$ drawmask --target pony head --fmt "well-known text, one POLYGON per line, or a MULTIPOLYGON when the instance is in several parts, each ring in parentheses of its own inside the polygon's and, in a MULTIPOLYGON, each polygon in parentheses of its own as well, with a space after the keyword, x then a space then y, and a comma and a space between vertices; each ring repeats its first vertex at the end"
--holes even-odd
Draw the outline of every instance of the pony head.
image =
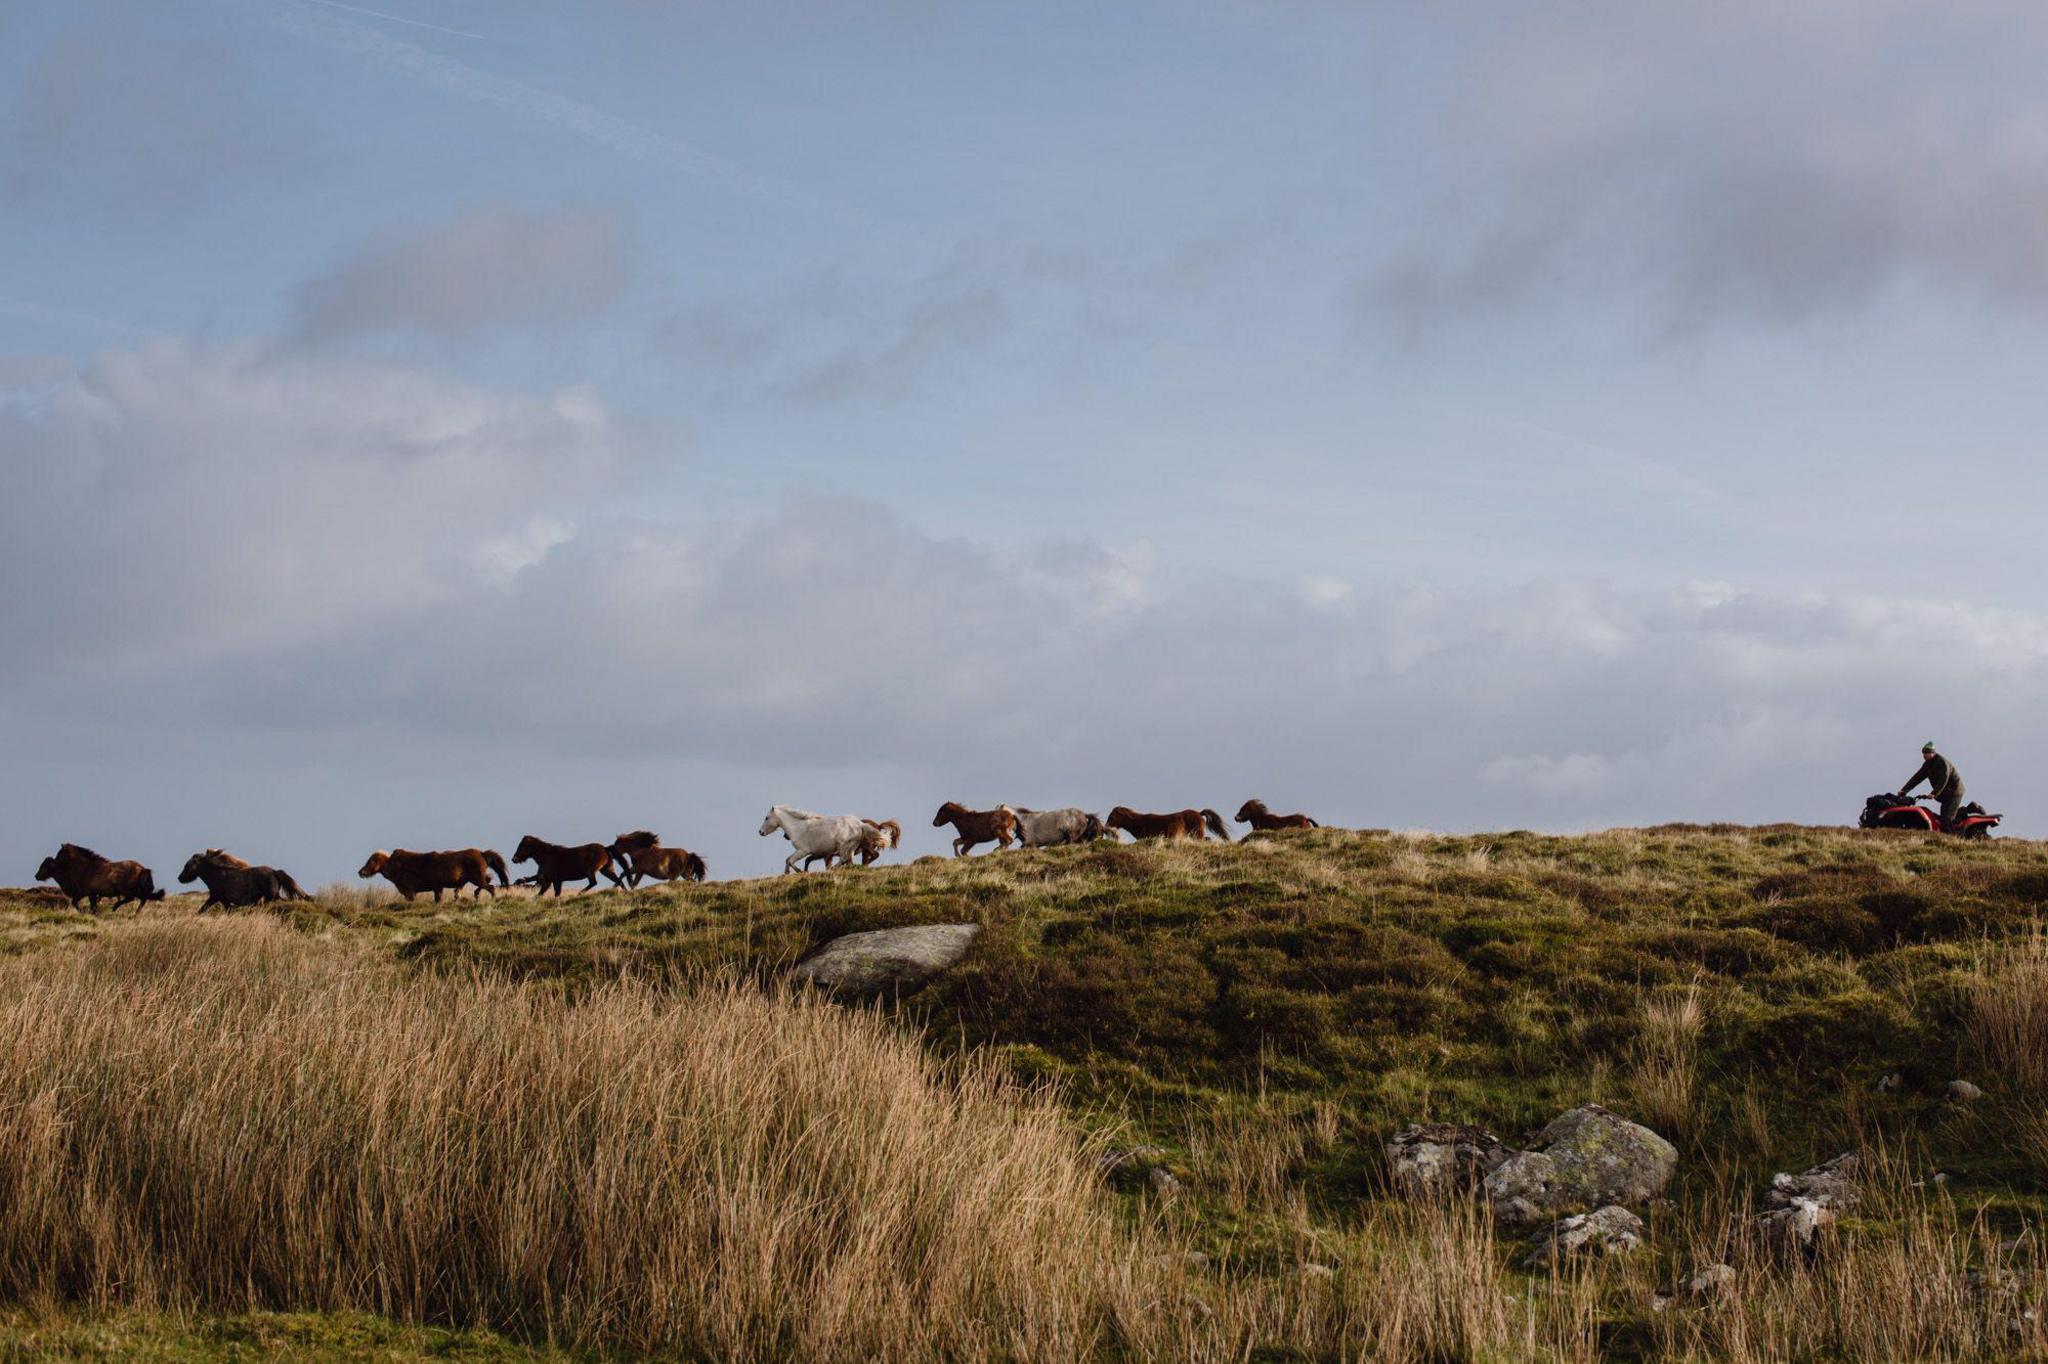
POLYGON ((948 801, 938 809, 932 822, 934 827, 939 827, 967 812, 958 802, 948 801))
POLYGON ((46 857, 42 861, 35 876, 36 881, 42 881, 54 879, 57 874, 56 857, 46 857))
POLYGON ((188 858, 177 878, 179 884, 189 884, 198 879, 202 869, 212 865, 209 853, 196 853, 188 858))
POLYGON ((758 832, 760 836, 768 836, 777 830, 780 826, 780 813, 781 807, 771 807, 758 832))
POLYGON ((536 853, 540 847, 540 841, 534 836, 529 834, 522 837, 511 859, 515 863, 533 860, 536 853))
POLYGON ((1234 817, 1236 822, 1250 822, 1255 815, 1262 815, 1266 813, 1266 808, 1263 802, 1255 799, 1245 801, 1234 817))
POLYGON ((364 878, 372 877, 383 871, 390 861, 390 856, 387 852, 380 850, 372 853, 359 870, 358 876, 364 878))

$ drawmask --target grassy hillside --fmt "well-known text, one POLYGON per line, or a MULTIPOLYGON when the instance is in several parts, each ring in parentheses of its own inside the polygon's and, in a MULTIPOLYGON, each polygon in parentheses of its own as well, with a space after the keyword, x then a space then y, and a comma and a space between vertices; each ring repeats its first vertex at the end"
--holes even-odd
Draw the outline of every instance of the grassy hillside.
MULTIPOLYGON (((1674 827, 1564 838, 1521 833, 1455 838, 1320 830, 1229 845, 1105 845, 748 882, 431 908, 340 890, 284 917, 289 937, 320 959, 369 965, 406 993, 510 987, 574 1012, 633 997, 699 997, 706 977, 768 983, 816 943, 856 929, 969 920, 987 928, 970 960, 897 1010, 934 1062, 1054 1081, 1076 1141, 1159 1144, 1186 1191, 1163 1205, 1141 1180, 1110 1197, 1123 1231, 1095 1254, 1126 1270, 1077 1272, 1060 1301, 1062 1340, 1131 1358, 1596 1358, 1992 1358, 2048 1343, 1987 1312, 1969 1277, 2035 1224, 2048 1184, 2048 959, 2035 928, 2048 897, 2048 847, 1803 828, 1674 827), (1664 1131, 1683 1153, 1674 1203, 1651 1211, 1652 1254, 1557 1286, 1530 1285, 1481 1218, 1401 1207, 1381 1198, 1381 1141, 1399 1125, 1426 1118, 1481 1122, 1511 1139, 1592 1098, 1664 1131), (1883 1153, 1884 1181, 1848 1252, 1813 1270, 1746 1282, 1742 1304, 1719 1315, 1654 1313, 1649 1289, 1725 1252, 1726 1227, 1774 1169, 1795 1169, 1851 1146, 1883 1153), (1902 1334, 1876 1338, 1853 1300, 1903 1294, 1902 1334), (1167 1327, 1131 1305, 1132 1264, 1152 1301, 1205 1304, 1167 1327), (1987 1091, 1975 1104, 1950 1101, 1955 1077, 1987 1091)), ((37 896, 0 892, 0 949, 28 963, 94 955, 191 908, 176 898, 145 916, 91 919, 37 896)), ((355 1306, 537 1339, 506 1300, 460 1304, 199 1294, 204 1310, 355 1306)), ((1008 1351, 981 1335, 903 1340, 904 1357, 1018 1357, 1014 1330, 1008 1351)), ((675 1338, 599 1327, 563 1338, 586 1347, 675 1338)), ((261 919, 203 928, 207 940, 259 929, 261 919)), ((970 1315, 1010 1299, 962 1289, 970 1315)))

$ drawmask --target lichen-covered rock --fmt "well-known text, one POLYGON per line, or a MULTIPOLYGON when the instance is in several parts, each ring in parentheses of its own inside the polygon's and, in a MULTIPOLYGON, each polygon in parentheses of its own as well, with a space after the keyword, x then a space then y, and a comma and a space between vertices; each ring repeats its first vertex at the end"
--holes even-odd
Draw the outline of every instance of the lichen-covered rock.
POLYGON ((1641 1219, 1621 1206, 1608 1205, 1591 1212, 1566 1217, 1539 1231, 1531 1240, 1523 1261, 1524 1267, 1533 1270, 1553 1268, 1566 1259, 1590 1254, 1615 1255, 1631 1253, 1641 1247, 1647 1229, 1641 1219))
POLYGON ((791 975, 840 994, 862 996, 910 992, 956 963, 966 954, 981 930, 979 924, 920 925, 916 926, 856 933, 836 938, 794 967, 791 975))
POLYGON ((1513 1223, 1533 1222, 1575 1209, 1644 1203, 1664 1192, 1678 1163, 1676 1147, 1654 1132, 1596 1105, 1585 1105, 1562 1114, 1541 1131, 1532 1150, 1510 1155, 1486 1176, 1483 1187, 1498 1219, 1513 1223))
POLYGON ((1386 1143, 1390 1183, 1397 1195, 1418 1199, 1461 1193, 1475 1188, 1511 1154, 1493 1134, 1477 1126, 1442 1123, 1424 1123, 1407 1126, 1386 1143))

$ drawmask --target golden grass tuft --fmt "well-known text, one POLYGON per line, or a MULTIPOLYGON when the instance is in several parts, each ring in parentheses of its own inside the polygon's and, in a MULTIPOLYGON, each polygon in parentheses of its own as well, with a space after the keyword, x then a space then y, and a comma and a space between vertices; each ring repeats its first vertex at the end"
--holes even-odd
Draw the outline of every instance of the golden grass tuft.
POLYGON ((0 962, 0 1296, 227 1312, 269 1307, 371 1311, 395 1318, 486 1326, 572 1343, 736 1357, 1079 1358, 1099 1348, 1132 1282, 1132 1247, 1118 1236, 1089 1161, 1046 1094, 1017 1090, 972 1060, 945 1072, 881 1017, 719 985, 670 996, 625 983, 570 993, 543 985, 422 975, 302 940, 276 922, 258 919, 140 924, 71 951, 0 962))

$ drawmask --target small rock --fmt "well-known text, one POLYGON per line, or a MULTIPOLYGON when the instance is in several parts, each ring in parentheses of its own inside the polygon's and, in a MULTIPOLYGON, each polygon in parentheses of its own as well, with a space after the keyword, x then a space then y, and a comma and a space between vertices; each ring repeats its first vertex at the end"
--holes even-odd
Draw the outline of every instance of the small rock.
POLYGON ((1833 1207, 1805 1198, 1795 1198, 1786 1206, 1763 1214, 1759 1220, 1767 1243, 1773 1251, 1781 1255, 1808 1254, 1816 1248, 1822 1232, 1835 1223, 1839 1216, 1833 1207))
POLYGON ((1098 1172, 1106 1176, 1112 1176, 1135 1169, 1146 1169, 1166 1161, 1170 1154, 1164 1147, 1142 1144, 1125 1147, 1112 1147, 1102 1153, 1097 1162, 1098 1172))
POLYGON ((1477 1126, 1441 1123, 1410 1124, 1385 1143, 1392 1187, 1396 1193, 1413 1200, 1460 1193, 1477 1186, 1511 1154, 1491 1132, 1477 1126))
POLYGON ((1699 1300, 1714 1299, 1724 1296, 1733 1289, 1736 1279, 1736 1271, 1729 1264, 1717 1263, 1702 1268, 1685 1281, 1683 1288, 1688 1295, 1699 1300))
POLYGON ((1163 1267, 1171 1267, 1178 1266, 1193 1270, 1207 1269, 1210 1264, 1210 1258, 1206 1253, 1198 1251, 1168 1252, 1151 1257, 1150 1263, 1163 1267))
POLYGON ((1552 1268, 1567 1258, 1590 1254, 1617 1255, 1631 1253, 1641 1247, 1647 1229, 1641 1219, 1622 1207, 1609 1204, 1592 1212, 1565 1217, 1540 1231, 1531 1239, 1523 1264, 1529 1270, 1552 1268))
POLYGON ((1668 1310, 1672 1303, 1673 1299, 1670 1295, 1659 1293, 1652 1293, 1649 1300, 1649 1308, 1654 1313, 1661 1313, 1668 1310))
POLYGON ((1859 1181, 1863 1162, 1856 1152, 1847 1152, 1795 1175, 1781 1172, 1774 1175, 1768 1194, 1768 1203, 1775 1209, 1788 1209, 1802 1200, 1824 1207, 1839 1209, 1854 1207, 1862 1199, 1859 1181))
POLYGON ((1951 1081, 1947 1088, 1948 1097, 1952 1100, 1961 1103, 1971 1103, 1983 1097, 1983 1090, 1968 1080, 1957 1079, 1951 1081))
POLYGON ((1182 1182, 1169 1171, 1162 1167, 1155 1166, 1149 1171, 1148 1182, 1154 1195, 1162 1201, 1169 1202, 1178 1197, 1183 1188, 1182 1182))
POLYGON ((961 960, 980 933, 981 925, 965 923, 915 926, 848 934, 833 940, 793 967, 791 975, 841 995, 865 996, 910 992, 961 960))

